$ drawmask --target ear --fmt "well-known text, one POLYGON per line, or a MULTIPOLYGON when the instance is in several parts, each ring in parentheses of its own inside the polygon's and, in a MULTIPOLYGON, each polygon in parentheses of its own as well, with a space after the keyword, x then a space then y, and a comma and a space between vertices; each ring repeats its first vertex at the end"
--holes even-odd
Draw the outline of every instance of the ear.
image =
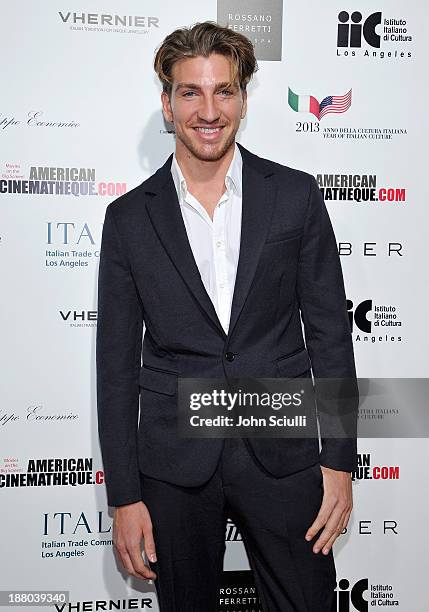
POLYGON ((242 120, 245 116, 247 111, 247 90, 243 90, 245 91, 242 91, 242 97, 243 99, 241 113, 241 118, 242 120))
POLYGON ((161 97, 162 109, 164 117, 167 122, 174 123, 174 118, 171 107, 170 99, 168 95, 164 90, 161 94, 161 97))

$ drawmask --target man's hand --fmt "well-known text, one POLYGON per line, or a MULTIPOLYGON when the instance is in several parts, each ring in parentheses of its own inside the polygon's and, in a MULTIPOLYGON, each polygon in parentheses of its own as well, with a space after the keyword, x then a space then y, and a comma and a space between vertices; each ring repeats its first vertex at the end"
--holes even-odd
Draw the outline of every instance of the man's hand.
POLYGON ((115 511, 113 525, 113 543, 117 550, 121 558, 122 564, 128 573, 138 578, 150 579, 154 579, 158 576, 143 561, 140 544, 142 536, 144 539, 144 550, 148 559, 152 562, 156 562, 156 553, 152 530, 152 524, 149 512, 147 506, 141 501, 127 505, 118 507, 115 511))
POLYGON ((321 465, 323 480, 324 493, 322 503, 318 515, 306 533, 306 540, 311 540, 323 526, 325 527, 313 547, 313 552, 317 553, 323 548, 322 552, 327 555, 335 540, 347 526, 353 506, 352 499, 352 482, 350 472, 335 470, 321 465))

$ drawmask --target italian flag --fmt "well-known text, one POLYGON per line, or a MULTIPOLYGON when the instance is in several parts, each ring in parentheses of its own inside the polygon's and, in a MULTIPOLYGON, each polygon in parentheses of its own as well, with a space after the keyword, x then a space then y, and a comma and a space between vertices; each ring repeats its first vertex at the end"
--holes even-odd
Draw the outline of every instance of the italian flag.
POLYGON ((288 101, 289 105, 294 111, 299 112, 305 112, 312 113, 318 120, 319 116, 320 108, 317 99, 312 96, 306 95, 298 95, 293 92, 289 87, 288 89, 288 101))

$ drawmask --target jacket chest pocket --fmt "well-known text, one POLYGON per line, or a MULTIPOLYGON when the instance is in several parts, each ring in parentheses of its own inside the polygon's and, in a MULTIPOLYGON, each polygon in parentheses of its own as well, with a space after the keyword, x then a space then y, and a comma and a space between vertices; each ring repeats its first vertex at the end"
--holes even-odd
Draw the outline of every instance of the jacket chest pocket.
POLYGON ((140 387, 153 391, 167 395, 174 395, 177 391, 178 378, 179 374, 145 365, 140 368, 139 383, 140 387))
POLYGON ((288 378, 299 377, 300 375, 308 373, 311 367, 311 363, 307 349, 304 347, 293 353, 282 356, 276 359, 276 366, 280 377, 288 378))
POLYGON ((297 228, 281 231, 276 230, 269 235, 265 241, 264 246, 269 245, 280 244, 284 243, 288 241, 297 240, 299 241, 302 237, 304 230, 303 228, 297 228))

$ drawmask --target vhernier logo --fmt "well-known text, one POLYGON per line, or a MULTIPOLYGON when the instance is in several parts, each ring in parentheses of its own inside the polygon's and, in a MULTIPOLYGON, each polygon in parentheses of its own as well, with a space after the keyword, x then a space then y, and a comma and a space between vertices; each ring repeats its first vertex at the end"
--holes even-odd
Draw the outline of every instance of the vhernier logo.
POLYGON ((64 322, 68 322, 70 327, 95 327, 97 320, 97 310, 86 310, 79 311, 75 310, 71 311, 72 310, 64 311, 60 310, 59 313, 61 318, 64 322))
POLYGON ((159 28, 159 17, 147 16, 127 15, 88 13, 65 12, 59 11, 59 15, 63 23, 69 23, 72 29, 107 31, 116 31, 112 28, 124 28, 131 32, 130 28, 141 28, 144 30, 148 30, 153 27, 159 28), (98 28, 96 27, 87 27, 90 26, 102 26, 98 28), (79 27, 74 27, 70 24, 73 24, 79 27))

